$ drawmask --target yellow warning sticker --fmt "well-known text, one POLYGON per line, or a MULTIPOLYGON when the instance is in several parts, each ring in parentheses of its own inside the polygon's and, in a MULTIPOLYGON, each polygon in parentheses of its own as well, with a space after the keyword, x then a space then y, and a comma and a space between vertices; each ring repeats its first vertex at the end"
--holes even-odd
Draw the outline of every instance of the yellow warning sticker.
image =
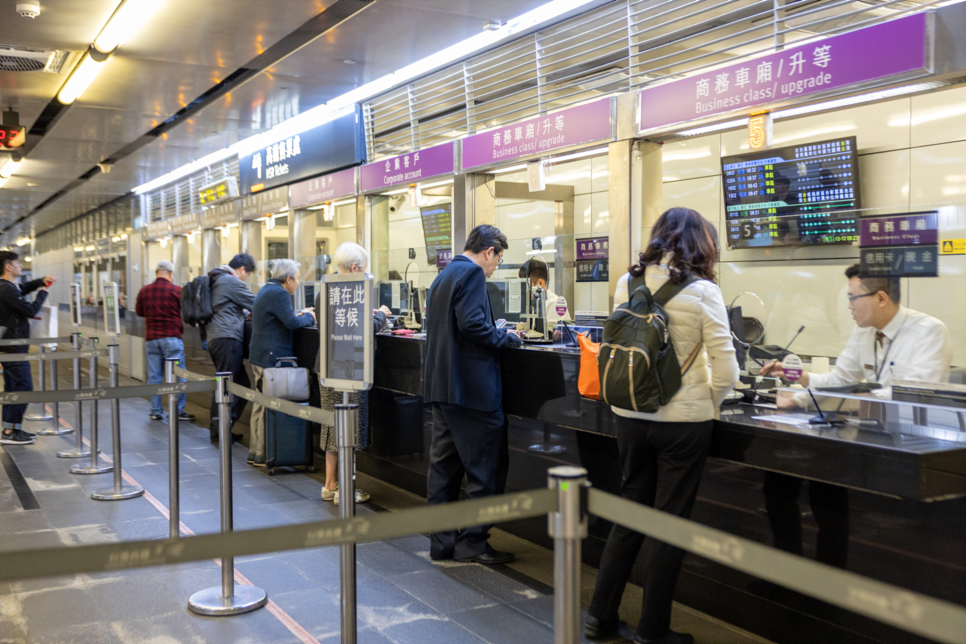
POLYGON ((941 241, 941 255, 962 255, 966 254, 966 239, 949 239, 941 241))

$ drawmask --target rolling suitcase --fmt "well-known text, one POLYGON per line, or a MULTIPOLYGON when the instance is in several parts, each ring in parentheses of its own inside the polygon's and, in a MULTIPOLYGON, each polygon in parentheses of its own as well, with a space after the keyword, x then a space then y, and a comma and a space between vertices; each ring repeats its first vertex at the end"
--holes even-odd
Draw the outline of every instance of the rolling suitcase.
POLYGON ((314 472, 314 458, 310 426, 307 420, 293 417, 270 409, 265 409, 265 418, 266 465, 270 476, 275 474, 274 468, 285 466, 304 466, 308 472, 314 472))

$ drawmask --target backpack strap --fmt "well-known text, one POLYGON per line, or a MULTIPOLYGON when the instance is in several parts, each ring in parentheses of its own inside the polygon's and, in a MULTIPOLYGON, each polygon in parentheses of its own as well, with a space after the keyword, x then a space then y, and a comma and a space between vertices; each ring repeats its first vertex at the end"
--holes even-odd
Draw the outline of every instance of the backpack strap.
POLYGON ((628 301, 633 300, 635 293, 642 287, 646 288, 645 276, 643 274, 637 277, 630 275, 628 283, 628 301))
POLYGON ((697 276, 690 275, 680 283, 674 285, 669 279, 653 296, 653 301, 663 307, 675 296, 690 284, 700 280, 697 276))
POLYGON ((695 361, 703 345, 703 342, 699 342, 689 356, 682 367, 681 372, 682 377, 687 373, 695 361))

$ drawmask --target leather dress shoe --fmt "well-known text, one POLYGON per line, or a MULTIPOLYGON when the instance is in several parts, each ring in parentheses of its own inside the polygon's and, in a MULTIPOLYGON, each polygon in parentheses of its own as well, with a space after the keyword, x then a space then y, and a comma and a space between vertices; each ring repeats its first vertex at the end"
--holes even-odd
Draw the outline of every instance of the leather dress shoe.
POLYGON ((593 640, 601 639, 617 635, 619 630, 619 619, 603 621, 588 615, 586 619, 585 630, 585 638, 593 640))
POLYGON ((491 546, 487 545, 486 550, 479 554, 471 557, 459 558, 456 560, 463 563, 476 563, 490 565, 504 564, 514 561, 516 557, 513 553, 494 550, 491 546))
POLYGON ((655 638, 646 638, 639 635, 634 635, 634 642, 637 644, 694 644, 694 637, 689 634, 676 632, 669 630, 665 635, 655 638))
MULTIPOLYGON (((216 432, 210 432, 210 442, 219 442, 219 434, 216 432)), ((237 442, 243 438, 243 434, 231 433, 232 441, 237 442)))

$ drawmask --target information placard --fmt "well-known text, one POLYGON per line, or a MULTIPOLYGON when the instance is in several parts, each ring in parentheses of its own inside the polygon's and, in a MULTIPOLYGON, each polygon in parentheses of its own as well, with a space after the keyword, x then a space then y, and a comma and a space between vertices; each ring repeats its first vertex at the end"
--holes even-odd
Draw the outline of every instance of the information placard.
POLYGON ((117 304, 118 296, 118 287, 117 283, 105 283, 102 285, 103 293, 103 302, 105 321, 105 330, 107 334, 116 336, 120 334, 119 309, 117 304))
POLYGON ((372 312, 373 300, 373 275, 366 273, 323 275, 321 310, 317 312, 320 331, 320 381, 322 385, 339 390, 350 391, 368 390, 372 387, 374 357, 372 312))
POLYGON ((81 327, 81 284, 77 283, 69 283, 70 295, 70 300, 69 304, 70 310, 70 316, 71 324, 75 329, 81 327))

